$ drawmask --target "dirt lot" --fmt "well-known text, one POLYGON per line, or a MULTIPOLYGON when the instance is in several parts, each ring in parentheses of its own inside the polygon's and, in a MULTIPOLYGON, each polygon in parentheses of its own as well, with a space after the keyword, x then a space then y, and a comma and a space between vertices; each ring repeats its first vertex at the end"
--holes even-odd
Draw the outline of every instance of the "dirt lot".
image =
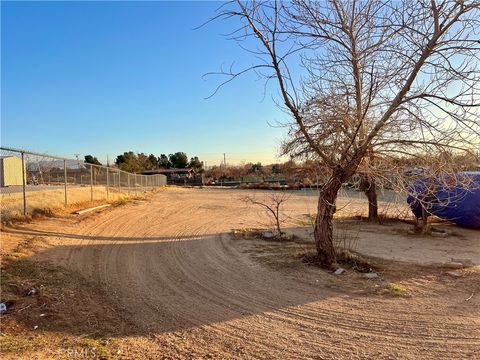
MULTIPOLYGON (((376 225, 340 218, 365 211, 365 203, 343 199, 337 203, 339 210, 336 233, 353 240, 356 250, 370 258, 380 278, 368 280, 361 274, 350 270, 344 275, 338 276, 303 263, 300 256, 313 250, 309 237, 308 219, 315 209, 314 196, 293 195, 288 202, 286 214, 290 219, 286 226, 289 232, 302 235, 305 241, 283 243, 233 236, 231 230, 265 226, 266 219, 262 212, 238 200, 248 192, 239 190, 169 188, 157 193, 150 201, 139 201, 80 217, 68 216, 29 223, 2 230, 3 271, 2 300, 12 297, 16 302, 12 311, 2 317, 2 358, 96 358, 282 358, 348 359, 355 358, 395 359, 425 359, 480 358, 480 232, 454 227, 447 238, 431 238, 408 235, 409 226, 403 223, 376 225), (431 265, 449 262, 452 258, 468 259, 473 265, 458 271, 459 278, 448 275, 449 269, 431 265), (22 289, 33 285, 40 289, 40 293, 31 297, 22 297, 22 289)), ((256 191, 257 199, 267 193, 256 191)))

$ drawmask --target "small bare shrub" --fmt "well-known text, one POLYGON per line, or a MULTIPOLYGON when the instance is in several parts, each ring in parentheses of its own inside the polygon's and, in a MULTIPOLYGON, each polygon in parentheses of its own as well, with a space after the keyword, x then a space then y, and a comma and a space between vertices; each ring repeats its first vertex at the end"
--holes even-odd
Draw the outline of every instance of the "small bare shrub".
POLYGON ((334 245, 336 253, 338 254, 344 251, 356 252, 358 245, 358 231, 353 234, 351 229, 343 227, 336 226, 334 230, 334 245))
POLYGON ((281 229, 281 223, 283 222, 281 209, 285 202, 287 202, 291 195, 284 191, 277 191, 265 196, 262 200, 258 200, 253 196, 247 195, 240 200, 248 204, 257 205, 265 209, 267 214, 274 219, 276 230, 278 235, 281 236, 283 233, 281 229))

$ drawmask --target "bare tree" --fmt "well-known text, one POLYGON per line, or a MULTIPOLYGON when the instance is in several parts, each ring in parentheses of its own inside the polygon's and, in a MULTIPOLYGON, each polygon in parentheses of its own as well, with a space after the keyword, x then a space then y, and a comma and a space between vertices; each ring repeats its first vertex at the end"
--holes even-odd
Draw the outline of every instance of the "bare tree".
POLYGON ((478 1, 450 0, 436 1, 418 0, 393 2, 385 0, 344 1, 340 0, 320 1, 297 1, 290 2, 264 1, 233 2, 220 8, 216 18, 238 18, 241 26, 230 36, 248 46, 256 41, 257 47, 249 49, 259 61, 250 67, 239 71, 220 71, 227 78, 220 86, 224 85, 247 71, 255 71, 267 81, 274 81, 279 91, 279 104, 293 119, 289 126, 289 137, 284 146, 285 153, 313 159, 324 167, 324 182, 319 196, 314 234, 319 261, 328 268, 335 260, 335 251, 332 241, 332 217, 337 194, 343 183, 355 173, 372 174, 376 171, 375 157, 403 154, 415 156, 424 153, 440 153, 450 148, 458 152, 469 151, 479 144, 479 120, 480 90, 479 53, 480 5, 478 1))
POLYGON ((271 216, 274 220, 277 233, 277 235, 281 237, 283 233, 281 229, 281 225, 283 221, 281 218, 282 214, 281 209, 285 202, 287 202, 291 195, 285 191, 276 191, 266 196, 261 200, 259 200, 255 197, 249 195, 241 198, 242 201, 248 204, 258 205, 266 210, 267 214, 271 216))

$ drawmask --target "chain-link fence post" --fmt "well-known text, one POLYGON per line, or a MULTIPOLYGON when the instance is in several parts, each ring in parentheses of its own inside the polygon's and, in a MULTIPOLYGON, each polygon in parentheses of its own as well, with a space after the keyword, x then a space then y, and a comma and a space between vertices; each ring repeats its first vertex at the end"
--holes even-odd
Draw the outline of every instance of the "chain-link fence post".
POLYGON ((106 167, 106 195, 108 201, 109 199, 109 169, 110 168, 106 167))
POLYGON ((66 207, 68 202, 67 199, 67 180, 68 182, 67 175, 67 164, 65 159, 64 162, 64 193, 65 197, 64 202, 65 200, 65 205, 66 207))
POLYGON ((26 173, 25 156, 24 152, 21 153, 22 167, 22 181, 23 201, 23 215, 26 216, 27 212, 26 193, 26 173))
POLYGON ((93 193, 93 165, 90 165, 90 177, 91 193, 91 200, 92 202, 94 198, 93 193))
POLYGON ((128 195, 130 195, 130 173, 128 173, 127 176, 128 190, 128 195))
POLYGON ((120 193, 121 190, 121 172, 122 171, 118 170, 118 189, 120 193))

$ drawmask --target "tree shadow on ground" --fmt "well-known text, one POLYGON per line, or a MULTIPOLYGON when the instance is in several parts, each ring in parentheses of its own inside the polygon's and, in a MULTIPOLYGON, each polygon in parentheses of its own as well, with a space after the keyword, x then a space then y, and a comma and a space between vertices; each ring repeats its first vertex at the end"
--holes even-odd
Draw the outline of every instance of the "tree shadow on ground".
POLYGON ((9 260, 3 270, 7 274, 2 283, 6 286, 1 300, 9 296, 15 298, 16 303, 9 315, 19 321, 37 325, 48 331, 70 332, 74 334, 94 332, 103 327, 105 331, 119 335, 137 335, 184 330, 189 328, 218 323, 275 311, 281 311, 307 303, 320 301, 336 294, 331 290, 314 288, 292 280, 253 261, 234 245, 228 235, 214 235, 140 238, 132 237, 112 238, 25 230, 21 234, 87 239, 92 242, 68 246, 50 246, 29 257, 9 260), (38 294, 27 298, 23 296, 23 289, 30 286, 40 289, 38 294), (106 319, 114 324, 124 323, 115 329, 102 323, 106 319), (112 244, 91 243, 96 241, 111 240, 112 244), (39 312, 48 314, 40 319, 39 312), (29 306, 27 310, 18 311, 25 306, 29 306))
MULTIPOLYGON (((83 240, 95 240, 118 241, 158 241, 167 240, 171 241, 176 238, 173 236, 144 236, 140 237, 122 236, 107 236, 91 235, 57 232, 47 231, 34 229, 22 226, 24 227, 18 228, 6 228, 2 229, 3 234, 4 233, 22 235, 35 236, 48 237, 63 238, 83 240)), ((199 238, 199 235, 182 235, 182 239, 194 239, 199 238)))
MULTIPOLYGON (((42 330, 69 333, 75 335, 94 333, 113 336, 144 335, 186 330, 211 325, 219 326, 233 320, 247 322, 259 315, 271 319, 285 318, 294 321, 301 319, 314 327, 329 325, 347 329, 354 323, 368 323, 372 316, 389 318, 390 312, 387 303, 392 300, 373 294, 364 294, 342 289, 341 279, 319 269, 294 274, 274 269, 251 257, 251 240, 234 240, 227 234, 194 235, 173 237, 126 237, 90 236, 45 232, 26 229, 22 234, 60 237, 91 240, 87 243, 48 247, 26 258, 12 259, 6 264, 4 271, 7 275, 2 282, 6 286, 2 296, 15 296, 17 303, 8 317, 29 327, 40 326, 42 330), (37 295, 25 299, 21 292, 26 285, 41 289, 37 295), (350 314, 353 302, 369 304, 363 314, 350 314), (373 316, 369 310, 373 307, 377 309, 373 316), (112 243, 95 243, 110 239, 112 243), (40 318, 40 313, 48 314, 40 318)), ((398 281, 410 278, 431 278, 433 272, 420 273, 416 270, 399 272, 394 279, 398 281)), ((458 286, 468 288, 472 278, 459 280, 447 279, 458 286)), ((467 314, 475 309, 476 300, 461 312, 467 314)), ((351 281, 365 281, 357 277, 351 281)), ((280 248, 285 244, 277 243, 280 248)))

